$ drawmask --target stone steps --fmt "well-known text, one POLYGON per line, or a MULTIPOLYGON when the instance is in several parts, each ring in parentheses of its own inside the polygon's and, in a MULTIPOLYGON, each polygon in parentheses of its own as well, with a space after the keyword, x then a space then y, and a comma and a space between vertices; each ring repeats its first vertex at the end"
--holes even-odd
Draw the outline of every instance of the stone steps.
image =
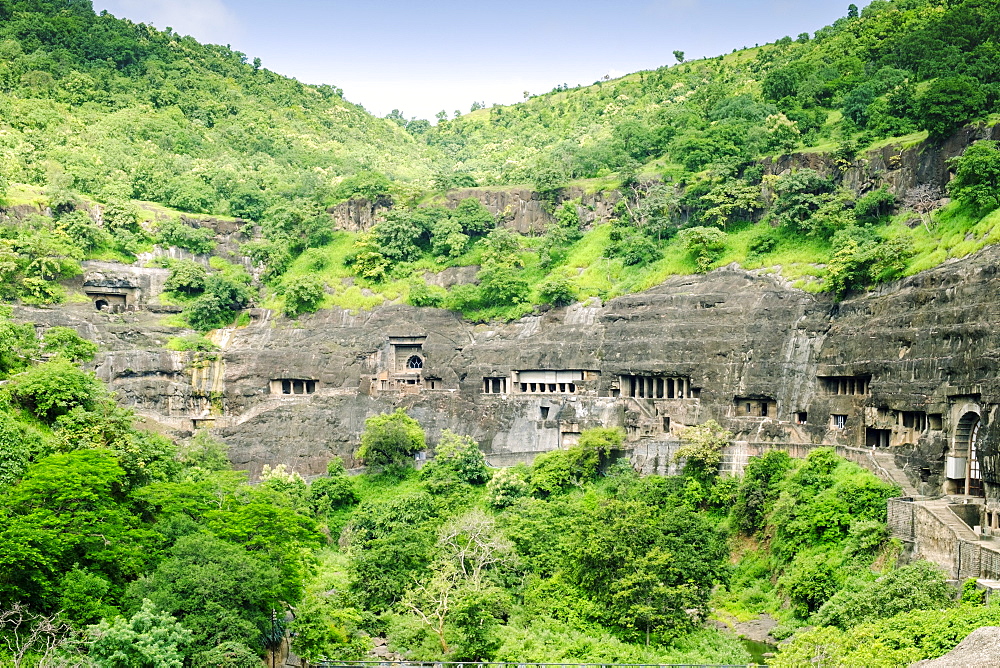
POLYGON ((899 486, 902 491, 903 496, 918 496, 918 492, 911 484, 906 475, 895 463, 894 456, 889 452, 883 452, 875 450, 870 452, 870 457, 875 467, 877 473, 884 479, 899 486))
POLYGON ((957 538, 972 542, 979 543, 980 537, 971 530, 949 507, 953 503, 948 498, 923 501, 922 506, 932 513, 938 520, 952 531, 957 538))

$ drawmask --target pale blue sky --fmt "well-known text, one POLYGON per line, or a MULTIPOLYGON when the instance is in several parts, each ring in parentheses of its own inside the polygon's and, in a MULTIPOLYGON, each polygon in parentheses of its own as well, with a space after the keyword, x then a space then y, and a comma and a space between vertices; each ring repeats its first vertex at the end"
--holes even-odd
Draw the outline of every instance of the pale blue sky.
POLYGON ((522 100, 522 92, 542 93, 560 84, 589 84, 608 73, 613 76, 674 63, 673 50, 683 50, 689 59, 726 53, 738 48, 814 31, 846 14, 849 0, 538 0, 405 2, 401 0, 283 0, 94 0, 95 9, 192 35, 202 41, 227 44, 251 57, 260 57, 267 68, 309 83, 329 83, 344 89, 346 98, 381 116, 398 107, 405 115, 431 119, 440 110, 467 112, 473 101, 508 104, 522 100))

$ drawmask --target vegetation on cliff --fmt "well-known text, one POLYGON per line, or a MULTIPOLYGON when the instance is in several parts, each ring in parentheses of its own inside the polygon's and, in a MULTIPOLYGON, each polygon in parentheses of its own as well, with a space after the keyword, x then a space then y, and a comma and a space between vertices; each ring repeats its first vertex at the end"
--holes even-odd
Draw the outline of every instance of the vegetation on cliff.
POLYGON ((972 589, 958 608, 940 572, 923 562, 896 568, 897 546, 886 538, 885 500, 899 491, 821 447, 800 461, 776 451, 751 460, 743 477, 718 476, 719 453, 728 436, 711 423, 685 430, 680 475, 641 477, 618 455, 624 433, 614 429, 585 430, 577 445, 538 456, 533 465, 491 470, 474 439, 445 431, 419 473, 409 466, 409 453, 426 443, 421 426, 402 411, 369 419, 362 445, 374 466, 361 476, 349 476, 336 458, 325 475, 308 482, 283 467, 265 467, 256 486, 230 467, 224 448, 202 432, 181 446, 135 427, 135 414, 117 406, 100 383, 73 361, 92 358, 95 349, 69 329, 50 327, 39 340, 32 326, 14 324, 5 316, 0 323, 0 419, 0 635, 24 655, 2 658, 33 666, 47 651, 130 665, 251 665, 284 631, 285 610, 294 606, 294 648, 306 657, 362 658, 372 647, 371 636, 387 637, 391 650, 411 658, 650 663, 743 662, 749 659, 735 638, 704 623, 710 614, 727 623, 767 612, 779 619, 782 638, 808 622, 817 628, 797 635, 778 657, 788 665, 826 651, 854 660, 871 653, 872 642, 891 648, 877 657, 912 660, 944 653, 972 626, 997 621, 997 608, 980 606, 972 589), (896 625, 921 630, 903 638, 896 625))
MULTIPOLYGON (((509 107, 482 108, 437 124, 373 118, 331 86, 307 86, 275 74, 238 52, 92 11, 88 2, 73 0, 6 0, 0 4, 0 154, 0 193, 11 205, 28 204, 51 210, 51 217, 9 216, 0 236, 5 298, 45 304, 63 298, 56 282, 74 275, 82 258, 131 259, 157 242, 204 254, 215 246, 205 225, 180 222, 180 212, 233 216, 260 225, 261 236, 243 248, 263 272, 264 302, 293 317, 327 306, 367 307, 389 298, 454 309, 477 319, 517 317, 542 304, 560 305, 591 296, 605 298, 650 287, 671 274, 704 271, 733 261, 749 268, 773 266, 803 287, 841 294, 926 268, 997 240, 989 183, 956 183, 952 193, 959 203, 931 216, 944 192, 911 192, 902 202, 886 191, 851 192, 842 181, 846 169, 870 147, 940 141, 965 122, 986 120, 998 97, 996 7, 972 1, 880 0, 809 35, 571 89, 562 87, 509 107), (528 185, 546 202, 552 222, 539 236, 500 235, 504 212, 494 217, 472 198, 444 206, 439 194, 453 187, 528 185), (375 211, 377 225, 363 235, 333 231, 328 206, 353 199, 375 211), (617 201, 610 224, 585 229, 573 184, 617 201), (770 175, 769 160, 788 153, 823 154, 826 168, 770 175), (477 266, 476 285, 459 285, 447 292, 424 281, 425 272, 477 266)), ((261 296, 212 285, 187 320, 202 330, 233 320, 235 311, 261 296)), ((966 162, 983 161, 989 151, 977 148, 966 162)), ((180 283, 189 298, 199 287, 180 283)))

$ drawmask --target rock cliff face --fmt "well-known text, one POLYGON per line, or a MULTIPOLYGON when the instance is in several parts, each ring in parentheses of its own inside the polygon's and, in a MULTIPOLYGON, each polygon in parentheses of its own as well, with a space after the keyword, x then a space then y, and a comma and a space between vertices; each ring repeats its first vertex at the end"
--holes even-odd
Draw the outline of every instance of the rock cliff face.
POLYGON ((905 471, 909 485, 924 493, 969 490, 995 495, 998 431, 994 426, 1000 399, 1000 299, 1000 249, 991 249, 840 303, 791 288, 775 277, 727 267, 704 276, 676 277, 645 293, 547 311, 510 324, 474 325, 447 311, 388 305, 369 312, 325 311, 292 322, 258 310, 249 326, 217 333, 220 353, 172 353, 161 348, 174 332, 151 311, 107 313, 80 304, 56 309, 17 309, 18 318, 44 325, 70 325, 103 346, 94 368, 127 406, 180 435, 208 427, 229 444, 236 464, 255 473, 265 464, 284 463, 305 474, 318 473, 335 453, 351 462, 366 417, 403 407, 427 427, 432 444, 445 427, 477 438, 492 463, 503 466, 573 443, 582 429, 600 425, 624 426, 635 462, 648 470, 666 470, 679 428, 714 418, 732 430, 738 441, 759 448, 828 444, 871 449, 905 471))

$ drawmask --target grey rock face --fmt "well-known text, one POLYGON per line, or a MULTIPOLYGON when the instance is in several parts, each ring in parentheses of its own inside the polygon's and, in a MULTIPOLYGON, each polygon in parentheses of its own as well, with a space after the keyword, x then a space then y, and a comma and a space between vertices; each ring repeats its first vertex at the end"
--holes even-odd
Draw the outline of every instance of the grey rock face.
POLYGON ((219 353, 172 353, 161 348, 177 330, 163 326, 155 313, 106 314, 81 305, 49 309, 18 308, 17 318, 44 326, 69 325, 103 346, 94 368, 127 406, 183 435, 196 427, 210 427, 230 445, 235 463, 256 473, 263 464, 285 463, 304 474, 321 472, 331 455, 352 459, 366 417, 402 407, 426 426, 432 444, 445 428, 476 437, 492 463, 501 465, 530 460, 536 453, 572 444, 582 429, 601 425, 626 427, 637 464, 651 471, 667 471, 679 428, 714 418, 734 432, 737 442, 755 444, 879 446, 924 494, 946 488, 945 459, 961 453, 960 423, 972 415, 981 422, 979 449, 987 488, 995 473, 993 417, 1000 402, 998 311, 1000 249, 988 250, 840 303, 791 288, 775 277, 727 267, 704 276, 673 277, 647 292, 548 311, 505 324, 472 324, 447 311, 390 304, 368 312, 324 311, 292 322, 260 310, 249 327, 216 333, 225 350, 219 353), (405 367, 415 357, 420 368, 405 367))

